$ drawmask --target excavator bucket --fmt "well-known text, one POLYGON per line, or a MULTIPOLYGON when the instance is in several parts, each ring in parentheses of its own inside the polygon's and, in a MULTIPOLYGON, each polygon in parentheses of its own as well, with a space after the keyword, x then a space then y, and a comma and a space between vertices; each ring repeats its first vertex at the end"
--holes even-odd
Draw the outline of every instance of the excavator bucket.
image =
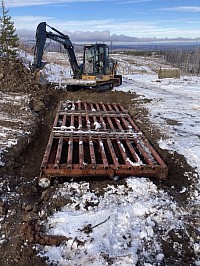
POLYGON ((36 82, 42 85, 47 85, 49 82, 43 75, 40 70, 35 70, 34 77, 36 82))
POLYGON ((39 179, 39 185, 43 187, 49 186, 52 177, 81 178, 88 177, 92 178, 97 177, 108 177, 108 178, 133 176, 146 177, 156 177, 160 179, 165 179, 168 174, 168 168, 159 155, 144 135, 140 130, 127 111, 125 111, 121 105, 117 104, 91 103, 85 102, 62 101, 59 106, 41 166, 41 171, 39 179))

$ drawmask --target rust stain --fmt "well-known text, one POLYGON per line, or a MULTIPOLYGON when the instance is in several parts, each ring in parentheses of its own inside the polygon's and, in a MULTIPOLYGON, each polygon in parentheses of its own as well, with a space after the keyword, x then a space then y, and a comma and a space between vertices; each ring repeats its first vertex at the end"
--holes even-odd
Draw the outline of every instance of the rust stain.
POLYGON ((111 178, 118 176, 124 177, 133 176, 156 177, 160 179, 165 179, 168 174, 168 169, 165 163, 140 130, 129 114, 121 105, 117 104, 94 103, 84 102, 62 101, 59 106, 41 166, 40 180, 44 178, 49 180, 53 177, 58 176, 72 177, 99 176, 107 176, 111 178))

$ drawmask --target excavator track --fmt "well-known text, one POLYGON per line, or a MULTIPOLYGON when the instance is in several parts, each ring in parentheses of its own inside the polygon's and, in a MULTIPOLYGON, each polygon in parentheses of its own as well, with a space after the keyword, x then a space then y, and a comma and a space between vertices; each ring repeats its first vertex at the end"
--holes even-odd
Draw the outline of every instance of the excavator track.
POLYGON ((165 179, 168 174, 168 168, 162 159, 135 123, 128 112, 119 104, 112 104, 84 102, 64 101, 60 102, 48 143, 41 166, 41 171, 39 179, 39 185, 43 187, 49 187, 52 177, 80 178, 89 177, 107 177, 111 178, 132 176, 145 177, 156 177, 160 179, 165 179))

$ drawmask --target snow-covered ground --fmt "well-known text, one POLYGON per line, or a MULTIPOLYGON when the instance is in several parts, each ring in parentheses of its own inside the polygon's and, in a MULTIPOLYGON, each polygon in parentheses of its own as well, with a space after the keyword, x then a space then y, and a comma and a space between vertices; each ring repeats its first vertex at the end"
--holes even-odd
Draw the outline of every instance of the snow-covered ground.
MULTIPOLYGON (((49 217, 46 227, 49 234, 62 235, 71 238, 59 247, 52 247, 46 246, 39 255, 49 257, 49 263, 53 262, 57 265, 135 265, 161 265, 165 260, 161 243, 168 240, 168 234, 171 230, 177 231, 181 228, 187 236, 186 222, 191 210, 195 208, 196 220, 199 216, 200 188, 198 179, 200 171, 199 162, 200 149, 199 126, 200 120, 199 116, 200 108, 199 102, 200 92, 200 77, 185 76, 180 79, 167 79, 159 80, 156 73, 147 65, 143 65, 142 61, 129 60, 128 65, 126 58, 119 58, 119 69, 122 73, 133 73, 124 76, 123 85, 115 90, 134 92, 140 95, 140 99, 150 99, 149 103, 143 103, 149 112, 149 117, 152 123, 152 128, 159 129, 162 136, 159 142, 160 148, 169 150, 172 154, 176 151, 185 156, 188 162, 197 172, 193 175, 193 189, 183 186, 179 193, 185 193, 189 188, 190 192, 190 204, 183 209, 165 192, 157 187, 148 179, 139 179, 132 177, 127 180, 127 186, 107 187, 103 196, 98 196, 98 193, 90 192, 88 183, 73 183, 66 184, 55 193, 55 197, 71 198, 72 202, 67 205, 60 211, 49 217)), ((190 247, 196 255, 191 259, 191 265, 200 265, 200 241, 190 236, 190 247)), ((182 244, 174 241, 173 248, 181 251, 182 244)), ((154 65, 153 69, 159 69, 159 65, 154 65)), ((198 221, 195 229, 200 230, 198 221)))
POLYGON ((55 52, 48 52, 50 53, 45 53, 45 54, 44 58, 46 62, 51 62, 51 63, 46 65, 42 72, 45 78, 47 78, 49 82, 54 82, 59 83, 64 82, 67 78, 71 77, 72 73, 68 59, 68 58, 67 54, 62 54, 55 52))
MULTIPOLYGON (((57 265, 94 265, 98 266, 102 265, 136 265, 139 261, 143 265, 160 265, 164 257, 160 241, 159 231, 162 231, 162 238, 167 239, 167 234, 170 230, 183 228, 184 225, 183 218, 185 214, 183 210, 179 208, 172 198, 162 190, 158 190, 156 186, 150 181, 144 178, 131 178, 127 180, 127 187, 120 185, 116 187, 112 186, 106 187, 104 196, 98 196, 98 191, 91 192, 88 183, 67 183, 58 190, 55 196, 57 198, 69 198, 72 202, 64 207, 61 212, 57 212, 51 217, 49 217, 47 225, 48 233, 54 235, 62 235, 68 237, 68 241, 63 243, 60 247, 45 247, 41 254, 49 257, 49 261, 53 261, 57 265), (157 234, 155 232, 155 227, 159 227, 157 234), (112 263, 108 264, 109 259, 112 263), (152 264, 144 264, 150 262, 152 264)), ((195 243, 191 241, 191 245, 195 245, 195 243)))
MULTIPOLYGON (((200 240, 189 234, 186 226, 191 209, 195 209, 196 219, 195 229, 199 232, 200 228, 198 220, 199 214, 200 192, 199 178, 200 170, 200 137, 199 133, 200 117, 200 77, 185 76, 180 79, 167 79, 159 80, 153 69, 158 69, 159 65, 154 65, 152 69, 149 65, 145 65, 137 58, 131 58, 127 66, 125 57, 119 57, 120 72, 124 74, 123 85, 115 90, 135 92, 143 99, 151 99, 148 103, 141 101, 141 105, 148 109, 150 119, 152 123, 152 128, 160 130, 162 137, 158 142, 161 148, 169 150, 173 154, 174 150, 186 157, 188 163, 197 171, 193 176, 192 189, 183 186, 179 193, 184 193, 189 189, 189 204, 183 208, 168 193, 158 187, 147 178, 139 178, 131 177, 127 179, 127 186, 122 185, 105 187, 103 195, 95 190, 91 191, 89 183, 85 182, 78 183, 72 182, 60 185, 54 194, 54 198, 63 198, 70 201, 67 205, 49 217, 45 225, 48 235, 62 235, 70 238, 60 246, 37 246, 38 254, 49 258, 49 265, 85 265, 89 266, 120 265, 153 265, 167 265, 162 245, 163 241, 168 241, 170 232, 174 233, 179 240, 173 242, 173 249, 180 253, 183 247, 184 237, 178 233, 181 229, 188 238, 190 247, 194 254, 189 265, 200 265, 200 240)), ((57 65, 50 65, 50 71, 46 71, 46 76, 52 82, 59 71, 61 75, 59 79, 69 76, 69 69, 64 71, 57 65)))
POLYGON ((4 166, 5 162, 4 163, 3 155, 7 150, 7 149, 12 147, 12 146, 17 144, 19 138, 25 138, 29 135, 32 128, 32 122, 35 118, 32 112, 29 107, 30 95, 26 94, 26 95, 18 93, 4 93, 0 91, 0 166, 4 166))
MULTIPOLYGON (((150 103, 145 103, 145 108, 147 108, 149 112, 149 117, 152 123, 152 127, 158 128, 162 132, 162 137, 159 141, 159 144, 162 149, 167 149, 173 153, 175 151, 183 155, 187 160, 187 161, 197 172, 196 177, 199 178, 200 170, 200 137, 199 133, 200 129, 200 105, 199 101, 200 97, 200 77, 190 76, 184 76, 179 79, 162 79, 158 80, 157 74, 146 74, 140 75, 128 75, 124 77, 124 83, 118 90, 135 92, 145 99, 150 99, 150 103)), ((199 181, 195 182, 194 195, 190 198, 194 198, 200 202, 200 186, 199 181)))

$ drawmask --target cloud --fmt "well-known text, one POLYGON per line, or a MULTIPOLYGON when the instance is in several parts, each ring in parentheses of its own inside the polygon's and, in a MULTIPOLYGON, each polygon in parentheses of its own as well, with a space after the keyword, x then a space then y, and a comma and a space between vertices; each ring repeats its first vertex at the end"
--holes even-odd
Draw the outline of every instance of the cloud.
POLYGON ((172 27, 165 21, 157 21, 157 24, 150 21, 141 21, 139 20, 135 21, 119 19, 92 20, 82 21, 77 20, 73 21, 59 20, 53 17, 31 16, 16 16, 11 18, 13 18, 14 24, 17 30, 31 30, 35 33, 37 25, 41 22, 45 21, 51 26, 67 34, 71 37, 76 39, 81 38, 87 33, 88 39, 92 39, 92 34, 94 38, 101 37, 97 39, 104 39, 109 38, 109 34, 112 35, 117 34, 115 35, 121 36, 122 32, 125 36, 131 37, 144 38, 148 37, 153 38, 153 37, 162 38, 166 37, 170 38, 179 37, 181 36, 195 38, 200 36, 200 32, 199 28, 193 29, 192 30, 190 26, 186 27, 186 20, 184 23, 184 27, 182 27, 183 21, 181 21, 181 25, 179 27, 177 26, 178 22, 171 23, 172 27), (80 31, 80 24, 82 29, 83 28, 88 30, 83 33, 83 31, 80 31), (174 24, 177 24, 175 29, 174 24))
MULTIPOLYGON (((109 41, 111 40, 111 36, 109 31, 97 31, 93 32, 87 31, 88 32, 79 31, 71 32, 65 31, 63 33, 68 34, 72 42, 80 42, 84 41, 87 42, 105 41, 109 41)), ((24 40, 35 41, 35 31, 33 30, 17 30, 17 34, 19 35, 20 39, 24 40)))
POLYGON ((176 7, 163 8, 157 9, 155 10, 164 11, 168 11, 183 12, 200 12, 200 6, 178 6, 176 7))
POLYGON ((76 21, 78 20, 71 21, 59 20, 55 18, 51 17, 29 16, 15 16, 11 18, 13 18, 15 25, 16 29, 36 29, 37 25, 38 24, 42 21, 46 21, 47 23, 48 24, 62 31, 66 30, 74 32, 75 31, 79 31, 81 24, 81 27, 86 29, 89 31, 97 31, 102 30, 100 31, 112 30, 114 34, 115 33, 120 33, 124 31, 125 30, 126 34, 129 30, 131 34, 134 30, 140 29, 146 27, 150 27, 149 23, 147 25, 143 23, 133 22, 116 19, 95 20, 81 21, 76 21))
POLYGON ((78 2, 98 2, 102 0, 30 0, 4 0, 5 2, 6 7, 23 7, 28 6, 45 5, 50 5, 57 4, 55 5, 64 4, 78 2))
POLYGON ((120 3, 120 4, 124 4, 135 3, 150 2, 154 0, 131 0, 129 1, 128 1, 120 3))
POLYGON ((35 30, 38 24, 43 21, 50 21, 55 19, 53 17, 37 16, 13 16, 12 19, 14 21, 14 25, 16 29, 21 30, 35 30))

